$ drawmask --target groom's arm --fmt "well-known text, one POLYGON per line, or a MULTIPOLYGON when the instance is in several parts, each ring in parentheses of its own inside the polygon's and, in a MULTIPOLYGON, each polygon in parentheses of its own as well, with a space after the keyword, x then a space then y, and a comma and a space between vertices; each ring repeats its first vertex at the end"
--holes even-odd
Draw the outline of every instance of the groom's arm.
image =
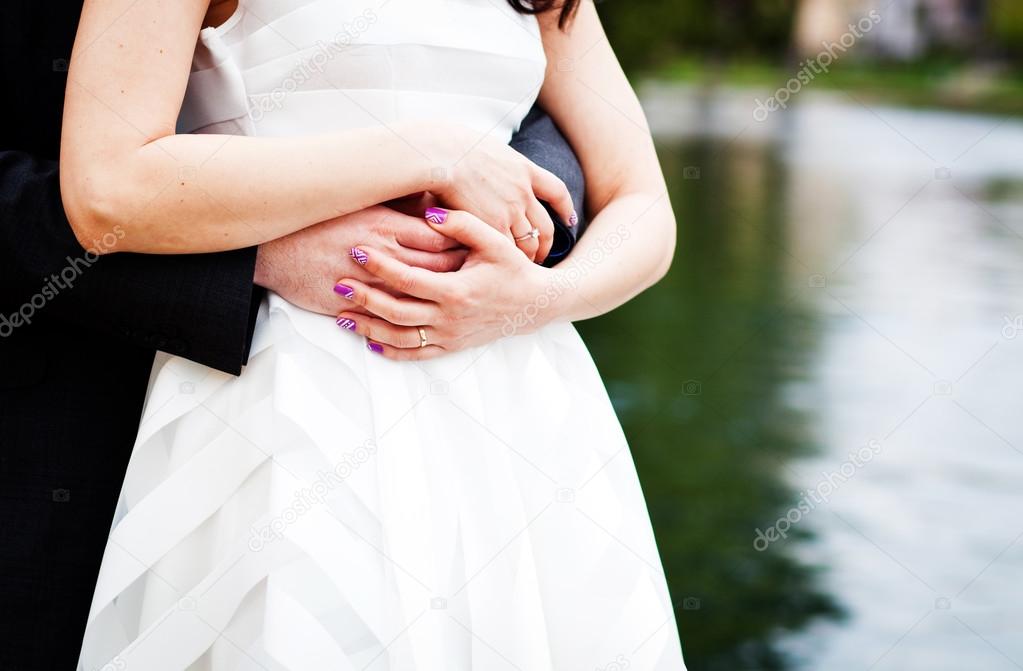
MULTIPOLYGON (((0 340, 36 322, 56 322, 66 329, 69 345, 74 343, 76 331, 102 332, 130 344, 182 356, 236 375, 247 358, 258 290, 253 284, 256 249, 206 255, 157 256, 130 254, 111 254, 98 258, 81 247, 67 222, 60 195, 57 162, 37 159, 24 152, 0 151, 0 340)), ((93 243, 107 251, 116 250, 117 234, 113 233, 93 243)))
MULTIPOLYGON (((70 342, 78 330, 99 331, 132 344, 186 357, 229 373, 238 373, 246 362, 260 289, 253 284, 256 249, 206 255, 157 256, 130 254, 109 254, 97 259, 81 248, 67 221, 60 196, 57 162, 38 159, 24 152, 0 151, 0 340, 38 321, 56 321, 66 327, 70 342)), ((582 171, 571 147, 542 110, 534 108, 511 143, 517 150, 566 181, 575 203, 584 203, 582 171)), ((553 214, 558 230, 560 255, 552 255, 547 265, 563 258, 585 226, 583 218, 572 228, 553 214)), ((116 246, 116 239, 97 240, 95 245, 116 246)))

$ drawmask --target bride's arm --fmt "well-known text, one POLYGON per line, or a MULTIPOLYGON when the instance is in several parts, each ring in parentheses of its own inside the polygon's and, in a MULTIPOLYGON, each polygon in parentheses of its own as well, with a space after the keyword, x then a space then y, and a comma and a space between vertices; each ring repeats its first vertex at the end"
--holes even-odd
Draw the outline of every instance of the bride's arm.
POLYGON ((659 280, 668 270, 674 253, 676 224, 663 177, 643 111, 603 31, 593 1, 583 0, 576 16, 565 31, 559 29, 557 10, 539 16, 549 66, 539 100, 564 132, 579 157, 585 177, 588 212, 593 220, 566 261, 555 268, 554 272, 579 277, 579 269, 572 260, 601 259, 574 283, 576 290, 563 294, 558 300, 558 320, 581 320, 609 312, 659 280))
POLYGON ((467 261, 457 273, 429 273, 395 260, 383 251, 362 244, 364 269, 413 299, 399 298, 353 279, 340 280, 353 291, 347 297, 376 316, 341 312, 342 322, 371 340, 371 349, 396 360, 419 360, 468 347, 486 344, 504 336, 529 333, 549 323, 590 318, 614 309, 660 279, 670 267, 675 245, 675 221, 651 137, 640 105, 607 41, 591 0, 585 0, 567 33, 557 29, 557 10, 539 15, 549 66, 540 101, 571 142, 583 166, 591 223, 567 259, 550 270, 529 263, 481 220, 463 212, 452 212, 429 224, 469 248, 467 261))
MULTIPOLYGON (((86 0, 72 57, 64 113, 61 159, 61 189, 67 214, 78 239, 85 242, 115 231, 121 239, 115 251, 162 253, 203 252, 240 248, 272 240, 315 223, 425 189, 503 208, 517 198, 499 198, 494 189, 513 190, 524 210, 526 192, 559 201, 570 213, 570 199, 561 181, 517 156, 480 156, 477 171, 507 169, 486 185, 470 176, 474 160, 460 160, 459 146, 479 142, 476 136, 460 138, 456 129, 440 138, 435 125, 416 124, 375 128, 315 137, 263 138, 175 134, 175 123, 187 83, 192 56, 209 0, 86 0), (457 170, 438 171, 433 168, 458 162, 457 170)), ((525 215, 507 207, 506 219, 520 223, 525 215)))

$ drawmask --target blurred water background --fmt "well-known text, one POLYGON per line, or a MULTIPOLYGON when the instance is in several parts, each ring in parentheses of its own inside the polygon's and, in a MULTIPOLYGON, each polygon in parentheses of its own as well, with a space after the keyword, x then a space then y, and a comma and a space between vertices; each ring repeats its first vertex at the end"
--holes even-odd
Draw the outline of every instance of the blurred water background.
MULTIPOLYGON (((792 96, 785 109, 757 112, 814 49, 798 37, 801 3, 722 3, 705 11, 715 17, 721 6, 789 6, 787 34, 739 63, 719 57, 741 27, 694 55, 669 44, 653 65, 636 62, 632 42, 624 51, 654 131, 679 224, 679 246, 672 272, 662 283, 612 315, 580 324, 626 428, 648 500, 690 671, 751 669, 906 670, 1023 670, 1023 117, 1023 99, 1014 92, 1019 63, 1012 38, 996 50, 991 14, 1004 11, 1023 20, 1023 3, 929 3, 965 6, 981 37, 953 48, 922 31, 904 50, 872 44, 836 77, 822 74, 792 96), (972 72, 989 73, 971 90, 972 72)), ((674 0, 675 10, 660 2, 600 5, 613 40, 628 42, 629 26, 697 4, 674 0)))

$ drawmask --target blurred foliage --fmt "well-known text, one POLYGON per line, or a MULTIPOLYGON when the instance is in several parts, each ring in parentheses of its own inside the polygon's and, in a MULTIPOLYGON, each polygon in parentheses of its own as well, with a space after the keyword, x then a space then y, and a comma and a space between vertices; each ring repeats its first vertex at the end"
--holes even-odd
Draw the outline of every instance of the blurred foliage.
POLYGON ((790 42, 794 14, 797 4, 796 0, 599 0, 597 6, 612 43, 627 70, 642 70, 668 62, 682 54, 695 53, 733 57, 758 55, 765 56, 785 53, 790 42))
MULTIPOLYGON (((610 39, 626 70, 635 76, 653 76, 705 86, 725 84, 774 90, 785 83, 799 65, 791 47, 799 0, 598 0, 597 6, 610 39)), ((815 78, 814 89, 838 89, 872 101, 920 107, 935 107, 1001 114, 1023 114, 1023 0, 977 0, 973 12, 963 16, 963 39, 944 39, 935 34, 928 49, 915 59, 897 60, 869 48, 855 51, 855 56, 837 61, 826 75, 815 78)))
POLYGON ((988 14, 990 31, 1000 46, 1015 55, 1023 54, 1023 3, 1019 0, 992 0, 988 14))
MULTIPOLYGON (((597 0, 597 7, 609 36, 626 70, 635 73, 660 69, 682 58, 696 58, 711 62, 722 62, 759 60, 775 64, 785 64, 791 55, 790 49, 799 0, 597 0)), ((964 63, 996 59, 1003 65, 1023 72, 1023 0, 978 0, 983 35, 954 44, 933 43, 919 60, 923 63, 951 56, 964 63)))

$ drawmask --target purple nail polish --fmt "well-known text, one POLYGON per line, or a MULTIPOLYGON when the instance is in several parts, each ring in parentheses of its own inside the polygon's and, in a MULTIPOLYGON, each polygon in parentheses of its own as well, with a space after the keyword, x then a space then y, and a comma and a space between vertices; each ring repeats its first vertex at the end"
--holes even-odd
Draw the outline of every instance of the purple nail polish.
POLYGON ((578 223, 578 216, 574 209, 569 218, 568 223, 568 227, 575 227, 578 223))
POLYGON ((445 223, 448 215, 448 211, 444 209, 435 207, 429 207, 426 211, 424 216, 427 222, 438 225, 445 223))
POLYGON ((382 354, 384 350, 380 344, 373 342, 368 342, 367 346, 369 350, 375 352, 373 353, 382 354))
POLYGON ((349 255, 356 261, 362 265, 366 265, 368 261, 368 255, 364 251, 357 247, 350 248, 349 255))
POLYGON ((347 318, 338 318, 336 321, 337 326, 344 330, 354 331, 357 325, 355 321, 351 319, 347 318))
POLYGON ((342 283, 339 283, 334 286, 333 291, 347 299, 354 299, 354 289, 342 283))

